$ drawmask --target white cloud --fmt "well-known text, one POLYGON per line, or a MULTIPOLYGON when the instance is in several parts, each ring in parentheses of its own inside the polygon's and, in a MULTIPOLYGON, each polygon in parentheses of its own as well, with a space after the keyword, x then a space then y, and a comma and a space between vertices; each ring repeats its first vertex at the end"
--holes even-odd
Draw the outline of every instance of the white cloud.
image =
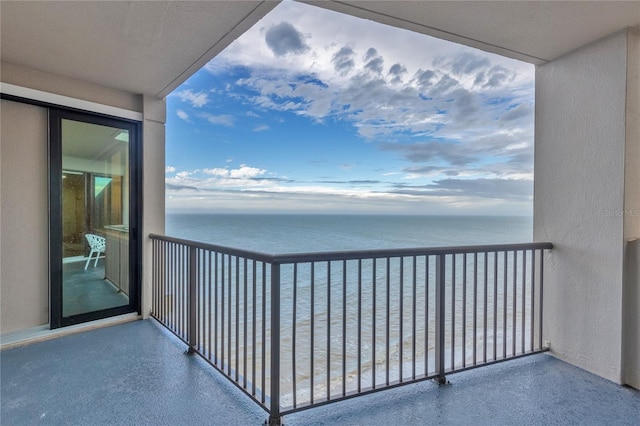
POLYGON ((253 130, 255 132, 260 132, 265 131, 270 129, 271 128, 267 125, 258 125, 260 126, 256 126, 253 130))
POLYGON ((198 108, 202 107, 209 103, 208 94, 203 91, 195 93, 190 89, 186 89, 172 94, 176 96, 183 102, 188 102, 192 106, 198 108))
POLYGON ((165 173, 174 173, 176 170, 176 168, 172 166, 167 166, 165 169, 165 173))
POLYGON ((219 177, 235 179, 243 179, 254 178, 265 174, 267 170, 248 166, 242 163, 239 168, 235 169, 223 168, 219 168, 203 169, 202 172, 208 175, 219 177))
POLYGON ((229 115, 229 114, 215 115, 207 113, 202 113, 200 116, 205 119, 209 122, 213 124, 220 125, 228 127, 234 127, 234 120, 233 116, 229 115))
POLYGON ((181 119, 187 122, 190 122, 189 117, 189 115, 184 111, 180 109, 179 108, 176 112, 176 115, 181 119))

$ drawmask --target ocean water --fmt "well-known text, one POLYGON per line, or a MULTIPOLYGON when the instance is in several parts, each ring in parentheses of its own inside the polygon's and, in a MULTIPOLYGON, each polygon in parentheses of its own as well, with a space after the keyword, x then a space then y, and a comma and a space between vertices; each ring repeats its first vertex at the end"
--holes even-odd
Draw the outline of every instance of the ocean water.
MULTIPOLYGON (((294 402, 303 403, 353 390, 359 385, 366 387, 434 371, 435 314, 435 259, 401 259, 395 258, 385 262, 363 261, 361 286, 358 290, 357 263, 317 263, 312 273, 309 265, 300 264, 295 274, 290 266, 281 269, 281 368, 285 375, 281 380, 282 404, 290 407, 294 402), (295 361, 290 350, 294 346, 297 352, 295 361), (362 327, 358 329, 358 317, 363 318, 362 327)), ((173 214, 166 217, 166 235, 272 254, 344 250, 430 247, 532 242, 532 219, 527 217, 334 215, 225 215, 173 214)), ((527 296, 522 303, 527 309, 518 311, 513 308, 521 302, 510 293, 514 275, 514 258, 478 256, 478 275, 473 277, 473 256, 469 256, 465 266, 461 255, 455 267, 455 286, 448 280, 446 289, 447 309, 454 303, 455 315, 450 309, 445 320, 447 365, 462 363, 462 345, 467 350, 466 361, 470 363, 473 344, 478 351, 489 348, 489 356, 503 356, 499 351, 503 341, 509 349, 515 337, 520 341, 521 329, 513 324, 526 324, 525 334, 530 332, 531 299, 527 296), (490 326, 494 320, 500 324, 508 317, 508 329, 484 333, 481 323, 486 319, 490 326), (463 325, 463 314, 469 319, 475 315, 471 302, 478 299, 477 326, 470 319, 463 325), (483 301, 505 307, 496 313, 482 308, 483 301), (495 355, 491 349, 494 340, 499 344, 495 355), (476 290, 471 284, 475 278, 480 284, 476 290), (465 341, 460 340, 464 330, 468 334, 465 341), (485 293, 484 279, 490 286, 485 293), (491 290, 494 281, 498 286, 491 290)), ((228 333, 232 340, 222 361, 258 382, 256 387, 261 388, 262 341, 269 338, 270 330, 261 333, 261 307, 264 302, 259 288, 256 295, 230 286, 227 296, 217 292, 215 305, 223 312, 226 303, 232 332, 236 327, 235 313, 239 312, 238 336, 228 333), (249 330, 245 341, 242 305, 248 306, 249 330), (255 312, 257 325, 255 344, 251 325, 255 312), (245 373, 243 361, 246 357, 250 368, 245 373)), ((527 276, 522 284, 518 278, 518 295, 532 283, 527 276)), ((223 330, 220 326, 216 345, 223 346, 223 330)), ((446 277, 453 277, 452 267, 448 263, 446 277)), ((265 354, 265 366, 269 365, 269 350, 265 354)), ((270 314, 267 309, 265 321, 269 324, 270 314)))
POLYGON ((218 214, 169 214, 166 218, 166 231, 167 235, 271 254, 323 251, 475 245, 532 242, 532 217, 448 216, 352 215, 275 215, 245 214, 238 215, 218 214))

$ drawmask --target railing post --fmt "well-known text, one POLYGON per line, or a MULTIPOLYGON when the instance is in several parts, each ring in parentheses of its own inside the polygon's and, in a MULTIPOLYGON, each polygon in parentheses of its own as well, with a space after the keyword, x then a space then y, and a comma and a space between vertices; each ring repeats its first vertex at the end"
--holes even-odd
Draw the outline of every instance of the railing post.
POLYGON ((445 305, 445 265, 446 255, 442 254, 436 256, 436 272, 435 277, 436 281, 435 318, 435 325, 436 329, 435 338, 435 365, 437 376, 434 380, 441 385, 446 384, 446 378, 444 373, 445 369, 445 313, 444 309, 445 305))
POLYGON ((197 293, 196 286, 196 264, 197 248, 190 246, 188 254, 189 267, 188 272, 188 302, 187 306, 188 314, 188 335, 187 335, 189 347, 187 353, 192 355, 195 351, 196 345, 197 298, 196 300, 197 293))
POLYGON ((271 325, 270 350, 270 408, 269 425, 281 425, 280 406, 280 268, 281 264, 271 263, 271 298, 270 302, 271 314, 270 321, 271 325))

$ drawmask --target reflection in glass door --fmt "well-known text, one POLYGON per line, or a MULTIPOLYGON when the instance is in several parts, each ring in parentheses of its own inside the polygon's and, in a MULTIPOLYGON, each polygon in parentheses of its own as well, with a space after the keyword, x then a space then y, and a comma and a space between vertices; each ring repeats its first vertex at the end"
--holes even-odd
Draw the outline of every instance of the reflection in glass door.
POLYGON ((59 112, 53 116, 51 149, 58 154, 59 166, 52 155, 51 173, 52 227, 51 239, 52 263, 60 262, 60 266, 52 265, 52 311, 52 327, 76 323, 134 310, 135 286, 131 286, 130 202, 131 196, 131 144, 135 138, 135 126, 129 123, 108 119, 83 120, 70 113, 59 112), (55 227, 59 227, 59 238, 57 232, 53 232, 55 227))

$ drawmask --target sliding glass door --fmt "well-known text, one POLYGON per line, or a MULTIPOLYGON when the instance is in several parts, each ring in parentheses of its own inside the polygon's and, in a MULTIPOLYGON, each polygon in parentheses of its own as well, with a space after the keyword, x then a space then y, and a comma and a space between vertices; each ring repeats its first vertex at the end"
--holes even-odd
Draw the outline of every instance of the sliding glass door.
POLYGON ((138 201, 138 168, 139 123, 62 110, 50 110, 50 192, 51 324, 53 328, 138 310, 139 292, 139 239, 137 233, 140 210, 138 201))

